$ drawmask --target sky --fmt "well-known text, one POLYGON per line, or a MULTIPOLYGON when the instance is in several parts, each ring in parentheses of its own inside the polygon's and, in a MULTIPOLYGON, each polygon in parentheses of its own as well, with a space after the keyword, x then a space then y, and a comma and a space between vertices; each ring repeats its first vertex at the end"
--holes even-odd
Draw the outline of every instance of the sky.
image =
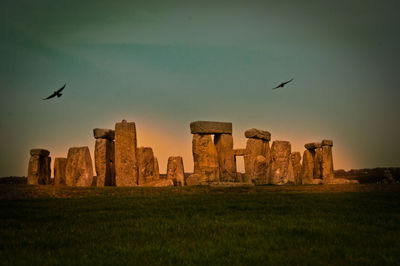
MULTIPOLYGON (((115 123, 125 119, 136 123, 138 146, 151 146, 159 160, 161 173, 165 172, 168 156, 183 156, 185 171, 190 172, 193 168, 189 122, 200 120, 233 122, 234 148, 245 148, 244 130, 258 128, 271 132, 272 140, 289 140, 293 151, 303 152, 305 143, 327 139, 334 140, 333 152, 335 169, 347 169, 400 166, 399 80, 400 74, 400 2, 396 0, 283 1, 105 1, 3 0, 1 5, 0 28, 0 137, 1 141, 0 176, 26 176, 30 148, 48 148, 51 158, 66 157, 69 147, 89 146, 92 156, 94 147, 93 128, 114 128, 115 123), (66 83, 63 97, 45 101, 41 100, 66 83), (293 82, 278 90, 272 90, 277 84, 293 78, 293 82)), ((238 169, 243 172, 243 159, 238 159, 238 169)))

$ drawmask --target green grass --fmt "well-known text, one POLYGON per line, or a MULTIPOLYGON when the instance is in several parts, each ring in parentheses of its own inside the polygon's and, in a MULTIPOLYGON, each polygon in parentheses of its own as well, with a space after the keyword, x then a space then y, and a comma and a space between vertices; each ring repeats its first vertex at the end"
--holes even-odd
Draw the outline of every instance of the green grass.
POLYGON ((382 186, 371 186, 363 192, 327 192, 326 186, 320 186, 322 191, 302 191, 294 187, 222 188, 65 188, 11 185, 0 185, 0 192, 13 190, 26 192, 22 198, 14 196, 0 200, 0 264, 70 265, 93 264, 134 264, 139 265, 160 264, 174 265, 178 264, 251 265, 269 264, 298 265, 313 264, 332 265, 396 265, 400 264, 400 193, 397 185, 394 190, 381 190, 382 186), (54 198, 41 194, 28 194, 38 188, 48 190, 49 194, 59 196, 54 198))

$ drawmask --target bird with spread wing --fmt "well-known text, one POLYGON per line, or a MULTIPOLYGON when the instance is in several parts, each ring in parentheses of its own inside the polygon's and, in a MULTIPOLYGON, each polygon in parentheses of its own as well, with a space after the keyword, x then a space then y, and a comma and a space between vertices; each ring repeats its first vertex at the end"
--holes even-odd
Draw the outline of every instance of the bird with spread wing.
POLYGON ((283 82, 279 85, 276 87, 272 89, 274 90, 280 88, 282 88, 288 83, 292 81, 293 81, 293 77, 291 80, 284 82, 283 82))
POLYGON ((52 94, 46 98, 42 99, 45 100, 50 99, 56 96, 59 97, 61 97, 62 93, 60 92, 65 88, 66 84, 66 82, 61 88, 56 91, 52 92, 54 93, 52 94))

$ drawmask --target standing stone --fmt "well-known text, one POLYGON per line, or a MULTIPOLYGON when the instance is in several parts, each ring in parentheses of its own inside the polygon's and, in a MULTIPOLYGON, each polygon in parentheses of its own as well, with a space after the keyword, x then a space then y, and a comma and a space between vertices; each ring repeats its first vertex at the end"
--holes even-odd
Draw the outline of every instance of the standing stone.
POLYGON ((44 163, 45 161, 44 168, 45 184, 51 184, 51 156, 50 158, 49 156, 44 158, 44 163))
POLYGON ((244 156, 245 176, 245 180, 253 180, 255 177, 255 172, 254 168, 256 159, 258 155, 266 156, 265 155, 265 147, 264 140, 261 139, 251 138, 247 140, 246 149, 246 153, 244 156))
POLYGON ((294 178, 294 183, 297 184, 302 184, 301 177, 301 156, 300 152, 292 152, 291 155, 290 160, 291 158, 291 164, 293 168, 294 178))
POLYGON ((49 157, 50 151, 43 149, 32 149, 30 152, 31 157, 30 158, 28 168, 28 173, 27 184, 34 184, 32 185, 42 184, 40 185, 50 184, 51 168, 50 163, 51 165, 51 158, 49 157))
POLYGON ((264 156, 266 160, 266 184, 268 184, 270 183, 271 175, 271 150, 269 145, 269 141, 263 141, 264 147, 264 156))
POLYGON ((74 147, 69 149, 67 159, 65 177, 66 175, 66 185, 71 186, 92 186, 94 178, 93 177, 93 169, 92 162, 88 146, 84 147, 74 147))
POLYGON ((154 156, 152 148, 148 147, 139 147, 136 152, 137 156, 138 172, 138 184, 141 185, 150 182, 154 179, 154 156))
POLYGON ((111 150, 111 155, 112 159, 110 163, 111 172, 112 182, 112 186, 116 186, 116 179, 115 162, 115 143, 116 142, 112 141, 111 150))
POLYGON ((107 139, 96 139, 95 144, 95 151, 94 155, 95 161, 95 167, 97 176, 97 180, 96 182, 98 187, 107 186, 111 186, 115 185, 114 181, 115 177, 114 178, 115 170, 113 169, 114 165, 113 165, 115 155, 114 154, 114 142, 107 139))
POLYGON ((271 184, 287 184, 292 177, 292 172, 289 167, 290 163, 291 146, 290 142, 286 141, 274 141, 271 148, 271 184))
POLYGON ((216 134, 214 137, 214 141, 215 145, 218 155, 219 166, 220 172, 220 180, 223 182, 231 182, 236 181, 237 177, 236 170, 236 163, 235 158, 233 152, 233 139, 232 135, 228 134, 216 134))
POLYGON ((254 168, 254 184, 258 185, 267 184, 268 184, 267 175, 266 177, 267 168, 267 164, 265 156, 259 155, 256 157, 254 168))
POLYGON ((125 120, 119 123, 116 123, 115 128, 115 172, 116 186, 136 186, 138 183, 138 173, 136 153, 137 146, 136 133, 136 129, 134 121, 129 123, 125 120))
POLYGON ((314 168, 314 161, 315 151, 312 149, 308 149, 304 151, 303 156, 302 166, 301 171, 301 175, 300 173, 302 184, 313 184, 313 180, 314 174, 313 176, 314 168))
POLYGON ((295 184, 295 177, 293 165, 289 154, 289 162, 287 176, 287 183, 291 184, 295 184))
POLYGON ((184 186, 185 182, 184 174, 183 159, 181 156, 172 156, 168 158, 167 171, 167 179, 168 179, 172 180, 175 186, 184 186))
POLYGON ((322 148, 320 144, 314 151, 315 151, 314 160, 314 169, 313 173, 314 179, 322 179, 322 159, 323 161, 322 154, 322 148))
POLYGON ((328 181, 334 179, 334 174, 333 161, 332 150, 333 142, 330 140, 323 140, 321 144, 322 144, 321 153, 322 160, 321 165, 321 173, 322 179, 326 182, 330 182, 328 181))
POLYGON ((193 134, 193 138, 192 147, 194 163, 194 174, 201 176, 199 182, 212 182, 219 181, 219 171, 218 154, 215 146, 213 142, 210 134, 193 134))
POLYGON ((156 180, 160 179, 159 166, 158 160, 157 157, 154 157, 154 180, 156 180))
POLYGON ((67 161, 67 158, 55 158, 54 165, 54 185, 66 185, 66 178, 65 174, 67 161))

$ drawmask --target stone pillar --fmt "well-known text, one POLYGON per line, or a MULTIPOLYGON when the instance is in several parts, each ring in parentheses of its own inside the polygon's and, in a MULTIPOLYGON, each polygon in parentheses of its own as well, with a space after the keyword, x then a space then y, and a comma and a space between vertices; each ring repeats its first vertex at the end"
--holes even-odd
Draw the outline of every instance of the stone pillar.
POLYGON ((106 139, 96 139, 95 144, 95 150, 94 154, 95 162, 95 167, 97 176, 97 180, 96 182, 98 187, 107 186, 111 186, 115 185, 114 182, 114 178, 113 174, 116 172, 112 169, 114 166, 113 162, 114 160, 114 155, 113 150, 114 142, 106 139))
POLYGON ((300 152, 292 152, 291 155, 290 160, 291 158, 291 164, 293 168, 294 178, 294 184, 302 184, 301 177, 301 167, 302 169, 301 162, 301 156, 300 152))
POLYGON ((271 184, 286 184, 292 179, 293 173, 291 169, 290 157, 291 151, 291 146, 290 142, 286 141, 274 141, 271 148, 271 184))
POLYGON ((269 140, 266 140, 262 143, 264 143, 264 156, 266 160, 266 183, 264 184, 270 184, 271 174, 271 157, 272 159, 271 155, 271 151, 269 143, 269 140))
POLYGON ((67 158, 55 158, 54 165, 54 185, 66 185, 66 179, 65 175, 67 160, 67 158))
POLYGON ((42 184, 40 185, 50 184, 51 168, 50 163, 51 165, 51 158, 49 157, 50 151, 43 149, 32 149, 30 152, 31 157, 30 158, 28 168, 28 173, 27 184, 34 184, 32 185, 42 184))
POLYGON ((215 146, 217 151, 219 164, 220 174, 220 180, 224 182, 232 182, 236 181, 237 176, 236 171, 236 163, 235 158, 233 152, 233 138, 231 134, 215 134, 214 139, 215 146))
POLYGON ((306 150, 304 151, 303 158, 301 174, 302 184, 313 184, 314 175, 315 169, 315 150, 320 147, 320 143, 312 142, 314 143, 309 143, 305 145, 306 150))
POLYGON ((269 142, 271 138, 271 134, 267 131, 252 128, 246 131, 245 132, 245 137, 248 138, 246 146, 246 154, 244 155, 245 173, 245 180, 253 180, 254 182, 255 176, 255 166, 256 158, 260 155, 264 157, 266 162, 265 165, 266 170, 265 171, 265 176, 267 177, 261 179, 266 183, 264 184, 268 184, 269 180, 269 176, 271 163, 271 155, 269 146, 269 142))
POLYGON ((313 173, 314 179, 322 179, 322 148, 320 143, 317 143, 317 148, 313 151, 315 151, 314 160, 314 169, 313 173))
POLYGON ((246 149, 246 153, 244 156, 245 175, 245 179, 249 180, 253 180, 255 175, 254 172, 254 167, 257 156, 262 155, 262 157, 265 153, 265 147, 263 143, 263 140, 259 139, 251 138, 247 140, 246 149))
POLYGON ((321 151, 322 162, 321 163, 321 176, 324 181, 325 182, 329 182, 334 179, 334 175, 333 160, 332 151, 333 141, 331 140, 323 140, 321 143, 322 146, 321 151))
POLYGON ((172 156, 168 158, 167 171, 167 179, 168 179, 172 180, 175 186, 184 186, 185 184, 184 170, 183 163, 183 158, 180 156, 172 156))
POLYGON ((159 180, 160 178, 159 169, 159 165, 157 157, 154 157, 154 180, 159 180))
POLYGON ((137 186, 138 182, 138 171, 136 153, 137 146, 136 131, 135 123, 133 122, 128 123, 126 120, 122 120, 120 123, 116 123, 115 128, 115 172, 116 186, 137 186))
POLYGON ((97 128, 93 130, 94 136, 96 138, 95 147, 94 157, 95 161, 95 166, 97 177, 97 181, 96 179, 97 186, 115 186, 115 168, 114 160, 115 162, 114 145, 115 131, 110 129, 101 129, 97 128))
POLYGON ((254 176, 253 183, 257 185, 268 184, 267 175, 266 176, 267 168, 267 164, 266 159, 264 156, 260 155, 259 154, 256 158, 254 166, 254 176))
POLYGON ((193 138, 192 147, 194 162, 194 174, 197 174, 201 176, 201 182, 212 182, 219 181, 219 172, 218 154, 215 146, 213 142, 210 134, 193 134, 193 138))
POLYGON ((141 185, 153 181, 154 177, 154 156, 152 148, 148 147, 139 147, 136 152, 137 157, 138 173, 138 184, 141 185))
POLYGON ((88 146, 83 147, 74 147, 69 149, 67 158, 66 169, 65 178, 66 176, 66 185, 71 186, 90 186, 94 185, 93 170, 92 162, 88 146))

